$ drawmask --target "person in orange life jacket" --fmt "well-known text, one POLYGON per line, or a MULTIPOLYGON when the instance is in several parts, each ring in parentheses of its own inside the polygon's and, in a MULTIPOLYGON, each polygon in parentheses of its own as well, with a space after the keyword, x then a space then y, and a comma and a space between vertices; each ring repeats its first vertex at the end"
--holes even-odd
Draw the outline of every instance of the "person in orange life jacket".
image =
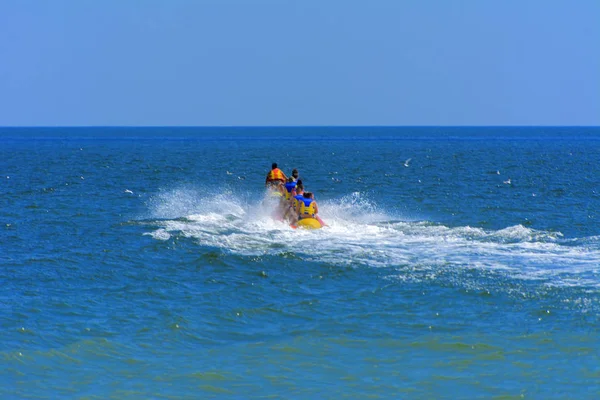
POLYGON ((276 187, 283 183, 287 181, 287 177, 278 167, 277 163, 272 163, 272 167, 271 171, 267 174, 265 184, 266 187, 276 187))
POLYGON ((314 198, 314 194, 310 192, 304 192, 302 197, 299 201, 299 209, 298 218, 301 219, 308 218, 312 218, 317 219, 322 226, 326 226, 322 219, 318 216, 318 206, 314 198))

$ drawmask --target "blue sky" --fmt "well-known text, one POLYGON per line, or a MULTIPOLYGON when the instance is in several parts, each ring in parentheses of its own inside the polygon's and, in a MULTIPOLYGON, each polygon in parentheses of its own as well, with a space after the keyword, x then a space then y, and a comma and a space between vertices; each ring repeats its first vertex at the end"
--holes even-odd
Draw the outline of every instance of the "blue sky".
POLYGON ((557 1, 553 0, 422 0, 322 1, 248 0, 70 0, 4 0, 0 2, 0 126, 48 126, 131 125, 135 126, 344 125, 600 125, 600 0, 557 1))

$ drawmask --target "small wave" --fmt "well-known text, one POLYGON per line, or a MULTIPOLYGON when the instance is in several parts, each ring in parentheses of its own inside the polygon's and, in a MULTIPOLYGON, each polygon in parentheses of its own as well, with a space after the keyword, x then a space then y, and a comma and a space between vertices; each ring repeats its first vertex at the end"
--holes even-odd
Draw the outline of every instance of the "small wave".
POLYGON ((146 233, 144 233, 144 235, 148 235, 155 239, 165 241, 169 240, 172 236, 164 229, 159 229, 157 230, 152 232, 146 233))
POLYGON ((559 232, 551 232, 541 231, 525 227, 522 225, 517 225, 494 232, 489 236, 499 239, 499 241, 507 243, 510 242, 516 243, 521 242, 554 242, 563 237, 563 234, 559 232))

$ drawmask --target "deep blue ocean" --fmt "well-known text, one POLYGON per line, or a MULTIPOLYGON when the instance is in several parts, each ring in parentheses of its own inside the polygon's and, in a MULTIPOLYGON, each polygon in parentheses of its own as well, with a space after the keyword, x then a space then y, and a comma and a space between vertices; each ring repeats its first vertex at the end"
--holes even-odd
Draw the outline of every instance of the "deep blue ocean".
POLYGON ((197 398, 382 399, 492 398, 497 399, 600 399, 600 128, 337 128, 0 128, 0 399, 193 399, 197 398), (263 183, 273 161, 288 174, 296 167, 307 189, 315 193, 322 218, 331 226, 317 231, 295 230, 269 217, 263 183))

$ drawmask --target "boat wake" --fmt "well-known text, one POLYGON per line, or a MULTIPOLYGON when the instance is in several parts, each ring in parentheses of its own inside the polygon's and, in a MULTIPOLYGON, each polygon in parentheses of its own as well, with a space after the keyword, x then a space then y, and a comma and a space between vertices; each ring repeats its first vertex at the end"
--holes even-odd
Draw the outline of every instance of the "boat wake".
POLYGON ((498 230, 490 230, 467 226, 449 227, 429 221, 414 221, 388 215, 361 193, 354 193, 338 199, 320 202, 321 214, 330 227, 315 231, 293 230, 285 223, 272 219, 272 206, 267 196, 258 198, 229 192, 210 193, 181 189, 155 196, 150 203, 150 218, 144 221, 153 229, 146 233, 157 240, 167 241, 177 237, 188 238, 198 245, 217 248, 222 251, 244 256, 276 255, 293 253, 303 260, 343 266, 360 266, 398 268, 427 271, 438 271, 442 269, 473 269, 499 271, 519 279, 538 280, 548 285, 600 287, 600 279, 596 273, 600 264, 600 236, 566 240, 560 232, 541 231, 518 225, 498 230))

